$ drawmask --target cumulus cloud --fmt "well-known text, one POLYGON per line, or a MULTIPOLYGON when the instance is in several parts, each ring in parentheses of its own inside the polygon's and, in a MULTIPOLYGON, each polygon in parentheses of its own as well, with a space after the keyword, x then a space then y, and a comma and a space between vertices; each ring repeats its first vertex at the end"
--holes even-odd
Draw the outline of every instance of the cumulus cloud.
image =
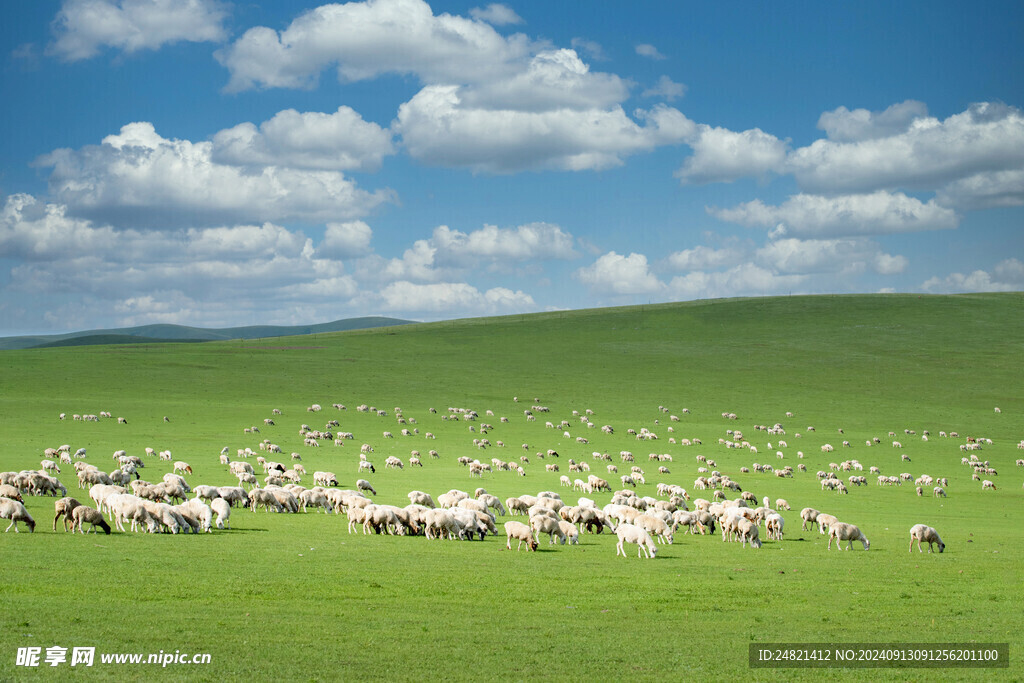
POLYGON ((650 270, 646 256, 638 253, 632 253, 627 256, 611 251, 601 256, 591 265, 578 269, 573 276, 596 293, 620 295, 654 294, 664 290, 664 285, 650 270))
POLYGON ((492 3, 484 8, 473 8, 468 11, 472 18, 496 26, 500 26, 524 23, 523 19, 513 10, 504 4, 496 3, 492 3))
POLYGON ((699 184, 715 182, 729 182, 745 176, 766 177, 769 173, 781 171, 786 159, 788 140, 781 140, 756 128, 740 132, 702 124, 697 127, 696 137, 689 142, 694 152, 675 174, 685 183, 699 184))
POLYGON ((113 249, 117 243, 117 236, 111 228, 94 229, 88 221, 67 216, 66 207, 61 205, 40 203, 35 197, 25 194, 17 194, 7 197, 0 222, 0 257, 32 261, 50 261, 78 254, 113 249))
POLYGON ((223 24, 228 14, 226 5, 216 0, 66 0, 53 22, 54 39, 47 51, 67 61, 76 61, 96 56, 102 47, 110 47, 130 53, 145 49, 158 49, 164 45, 181 41, 204 42, 220 42, 227 36, 223 24))
POLYGON ((966 274, 957 272, 944 277, 933 277, 923 283, 922 288, 925 292, 941 294, 968 292, 983 292, 1018 291, 1024 288, 1024 263, 1015 258, 1011 258, 1000 262, 994 267, 992 273, 979 269, 966 274))
MULTIPOLYGON (((904 132, 881 137, 872 137, 880 128, 869 120, 865 127, 868 131, 849 131, 852 126, 830 121, 827 130, 840 135, 840 139, 817 140, 809 146, 793 151, 786 164, 804 191, 815 193, 871 192, 882 189, 933 189, 982 173, 1024 169, 1024 116, 1019 109, 996 103, 979 103, 944 120, 921 116, 911 119, 904 132)), ((898 129, 909 115, 901 111, 898 126, 890 126, 894 130, 898 129)), ((849 123, 850 115, 836 117, 849 123)))
POLYGON ((955 228, 960 220, 953 210, 938 206, 932 199, 925 203, 903 194, 878 191, 870 194, 848 195, 830 197, 806 194, 794 195, 778 206, 767 205, 757 199, 730 209, 711 208, 708 212, 721 220, 749 226, 774 227, 773 235, 799 237, 851 236, 896 233, 955 228))
POLYGON ((1024 205, 1024 168, 1011 170, 979 173, 955 181, 943 187, 936 196, 936 202, 944 206, 966 209, 980 209, 996 207, 1008 207, 1024 205))
POLYGON ((327 223, 324 237, 316 251, 317 257, 341 260, 355 258, 369 253, 372 231, 369 225, 362 221, 352 221, 343 223, 327 223))
POLYGON ((254 171, 216 163, 212 159, 213 143, 161 138, 148 121, 124 125, 119 134, 105 137, 101 145, 55 151, 39 159, 40 166, 54 167, 49 180, 51 193, 74 213, 114 225, 204 225, 290 219, 322 221, 361 217, 393 196, 390 191, 365 192, 337 171, 318 171, 267 166, 254 171))
POLYGON ((429 5, 421 0, 369 0, 365 2, 323 5, 301 15, 282 32, 266 27, 254 27, 216 54, 217 59, 232 73, 226 90, 233 92, 259 87, 305 88, 314 86, 321 70, 336 64, 339 79, 345 82, 363 80, 387 73, 413 75, 426 83, 452 83, 481 82, 514 74, 514 64, 528 55, 532 46, 520 33, 505 39, 487 22, 448 14, 434 15, 429 5))
POLYGON ((667 58, 660 53, 656 47, 650 44, 639 44, 635 46, 636 54, 656 60, 663 60, 667 58))
POLYGON ((698 270, 713 270, 728 266, 738 266, 742 261, 750 256, 750 249, 740 246, 734 245, 718 249, 705 246, 699 246, 673 253, 668 257, 667 262, 672 269, 681 271, 698 270))
POLYGON ((888 137, 907 132, 915 120, 927 116, 927 108, 924 103, 912 100, 908 100, 901 103, 895 104, 880 112, 873 112, 860 108, 852 111, 843 106, 821 115, 818 122, 818 128, 825 131, 829 139, 838 142, 853 142, 888 137))
POLYGON ((642 97, 660 97, 670 101, 680 98, 686 93, 686 85, 674 82, 669 76, 662 75, 654 86, 643 91, 642 97))
POLYGON ((392 259, 378 269, 387 279, 427 282, 444 280, 471 269, 504 270, 512 264, 530 261, 569 260, 579 256, 573 248, 574 238, 556 225, 545 223, 532 223, 511 228, 500 228, 492 225, 467 233, 452 229, 447 226, 437 226, 429 239, 418 240, 398 258, 392 259))
POLYGON ((391 312, 426 311, 434 313, 456 311, 460 313, 492 314, 526 312, 534 309, 537 305, 529 294, 500 287, 490 289, 482 292, 475 287, 466 283, 443 282, 428 284, 421 284, 404 281, 398 281, 390 284, 383 289, 380 294, 386 310, 391 312))
POLYGON ((592 72, 573 49, 544 50, 531 59, 525 69, 511 77, 461 89, 461 102, 468 108, 482 108, 496 110, 535 111, 548 111, 566 108, 577 110, 605 109, 616 105, 628 96, 629 84, 613 74, 592 72))
POLYGON ((795 274, 829 273, 841 276, 858 274, 870 270, 881 275, 892 275, 904 272, 909 262, 902 255, 891 255, 883 252, 877 243, 862 238, 851 239, 803 240, 788 238, 772 241, 757 250, 755 258, 756 262, 776 273, 795 274))
POLYGON ((588 110, 560 109, 536 112, 472 108, 463 104, 459 86, 428 86, 400 107, 394 128, 402 135, 404 145, 413 158, 431 165, 467 167, 480 172, 501 173, 531 169, 596 170, 622 165, 624 157, 662 145, 678 143, 691 134, 694 124, 677 110, 660 105, 646 111, 638 110, 634 113, 645 125, 640 125, 617 106, 606 109, 588 110))
POLYGON ((390 133, 375 123, 365 121, 358 113, 345 105, 332 114, 313 112, 300 113, 293 109, 283 110, 257 127, 248 121, 214 134, 211 161, 222 164, 252 166, 282 166, 298 168, 341 171, 348 170, 375 171, 381 166, 383 157, 395 153, 390 133))
POLYGON ((724 271, 696 271, 672 278, 666 289, 674 298, 687 299, 716 298, 742 296, 760 296, 787 293, 802 286, 807 280, 807 275, 780 275, 770 270, 752 263, 746 263, 735 266, 724 271))

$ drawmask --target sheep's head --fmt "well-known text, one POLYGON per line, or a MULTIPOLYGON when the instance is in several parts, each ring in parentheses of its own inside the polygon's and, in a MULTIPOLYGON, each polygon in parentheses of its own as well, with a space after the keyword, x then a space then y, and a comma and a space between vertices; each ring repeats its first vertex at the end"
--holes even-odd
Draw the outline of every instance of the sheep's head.
POLYGON ((34 532, 34 531, 36 524, 34 520, 30 518, 26 520, 25 520, 30 532, 34 532))
POLYGON ((944 543, 940 541, 938 544, 939 549, 939 553, 941 553, 944 551, 945 545, 944 543))
POLYGON ((538 547, 538 544, 536 540, 531 539, 529 546, 531 551, 536 551, 538 547))

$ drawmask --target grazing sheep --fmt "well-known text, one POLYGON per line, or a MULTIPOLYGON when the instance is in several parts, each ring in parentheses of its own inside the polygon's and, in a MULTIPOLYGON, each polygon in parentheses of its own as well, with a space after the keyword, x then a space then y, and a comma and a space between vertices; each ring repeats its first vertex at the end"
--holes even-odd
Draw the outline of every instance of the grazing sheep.
POLYGON ((192 474, 193 472, 190 464, 186 462, 182 461, 174 461, 172 472, 176 473, 180 472, 183 473, 192 474))
POLYGON ((8 532, 12 526, 18 534, 17 522, 22 521, 28 526, 30 533, 34 532, 35 522, 22 503, 18 501, 6 498, 0 498, 0 519, 10 519, 11 523, 4 532, 8 532))
POLYGON ((933 553, 933 544, 938 544, 939 554, 944 551, 945 545, 935 528, 922 524, 916 524, 910 530, 910 545, 908 551, 912 553, 913 543, 917 539, 919 552, 923 552, 921 546, 922 541, 928 542, 929 546, 929 553, 933 553))
POLYGON ((53 530, 56 531, 56 523, 59 518, 64 517, 63 524, 65 532, 68 530, 67 524, 71 519, 71 514, 73 510, 81 505, 77 500, 71 497, 65 497, 55 501, 55 515, 53 525, 53 530))
POLYGON ((16 487, 9 484, 0 484, 0 496, 12 499, 22 503, 24 502, 20 492, 16 487))
POLYGON ((566 539, 565 533, 561 529, 559 525, 560 520, 543 514, 530 516, 530 527, 536 534, 538 543, 542 533, 547 533, 549 536, 549 545, 554 543, 554 539, 556 535, 564 546, 566 539))
POLYGON ((503 524, 506 533, 507 541, 507 549, 511 551, 511 540, 516 539, 518 542, 517 547, 517 551, 521 549, 522 543, 526 543, 529 551, 537 551, 538 543, 534 538, 530 528, 526 525, 517 521, 510 521, 503 524))
POLYGON ((742 517, 736 520, 736 530, 744 548, 748 541, 754 548, 759 548, 763 545, 759 537, 759 528, 756 522, 754 522, 744 517, 742 517))
POLYGON ((805 508, 801 511, 800 515, 803 521, 802 530, 813 529, 816 523, 817 517, 819 514, 818 510, 811 508, 805 508))
POLYGON ((657 547, 647 532, 643 529, 628 523, 621 523, 616 529, 616 533, 618 540, 616 547, 616 555, 626 556, 624 549, 624 543, 634 543, 638 545, 638 557, 644 555, 649 559, 653 559, 657 552, 657 547))
POLYGON ((983 480, 982 485, 982 490, 990 489, 993 490, 997 490, 993 482, 989 480, 983 480))
POLYGON ((76 525, 79 532, 85 534, 83 524, 88 522, 91 526, 90 531, 94 531, 98 525, 108 536, 111 532, 110 526, 103 517, 102 513, 95 509, 84 505, 79 505, 72 510, 73 529, 76 525))
POLYGON ((942 487, 936 486, 933 490, 934 497, 941 497, 946 498, 946 492, 942 487))
POLYGON ((357 489, 361 491, 368 491, 374 495, 377 495, 377 493, 373 487, 368 481, 362 479, 358 479, 356 483, 357 489))
POLYGON ((865 550, 869 549, 870 543, 858 527, 854 525, 840 522, 833 522, 829 527, 829 540, 827 549, 830 549, 832 540, 835 539, 839 550, 843 550, 841 543, 848 540, 847 550, 851 549, 853 540, 861 541, 865 550))
POLYGON ((222 530, 226 528, 230 529, 229 519, 230 517, 230 503, 222 498, 214 498, 210 505, 212 512, 217 514, 216 527, 222 530))
POLYGON ((559 522, 559 527, 564 535, 564 539, 563 544, 575 545, 579 545, 579 532, 574 523, 563 520, 559 522))
POLYGON ((826 535, 830 527, 834 524, 838 522, 838 520, 835 516, 823 513, 819 513, 816 520, 819 527, 819 531, 821 535, 826 535))
POLYGON ((783 509, 788 511, 792 509, 791 508, 787 500, 779 498, 775 502, 775 509, 778 510, 783 509))

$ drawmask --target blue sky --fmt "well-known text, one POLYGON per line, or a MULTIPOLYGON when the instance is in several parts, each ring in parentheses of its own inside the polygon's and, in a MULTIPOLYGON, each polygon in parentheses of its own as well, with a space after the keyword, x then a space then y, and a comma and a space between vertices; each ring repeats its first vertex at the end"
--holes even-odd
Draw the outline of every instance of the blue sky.
POLYGON ((330 5, 202 0, 66 0, 4 4, 0 168, 0 334, 40 333, 164 322, 204 326, 307 323, 374 314, 421 320, 734 296, 869 292, 1024 291, 1024 58, 1024 12, 1019 3, 885 2, 833 3, 474 3, 377 0, 330 5))

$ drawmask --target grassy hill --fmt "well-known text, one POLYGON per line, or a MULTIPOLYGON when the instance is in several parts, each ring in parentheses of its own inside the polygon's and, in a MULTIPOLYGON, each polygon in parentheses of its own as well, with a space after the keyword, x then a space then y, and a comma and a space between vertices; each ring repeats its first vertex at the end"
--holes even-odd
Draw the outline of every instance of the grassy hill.
POLYGON ((269 338, 285 336, 305 335, 408 324, 405 320, 375 316, 339 320, 327 323, 296 326, 276 326, 266 325, 225 328, 202 328, 168 324, 156 324, 107 330, 94 330, 54 335, 0 337, 0 350, 65 346, 100 345, 128 343, 156 343, 187 342, 269 338))
MULTIPOLYGON (((334 470, 346 489, 354 486, 361 442, 374 446, 376 502, 406 505, 406 492, 486 489, 500 498, 550 489, 572 502, 579 494, 558 485, 571 457, 613 482, 630 468, 618 455, 628 449, 647 475, 637 494, 655 496, 657 482, 683 485, 694 498, 699 453, 756 495, 789 500, 784 540, 753 550, 710 536, 678 535, 653 561, 616 557, 614 536, 583 534, 579 546, 547 546, 535 553, 505 551, 504 537, 465 543, 347 533, 344 516, 232 511, 231 530, 196 536, 129 534, 84 537, 50 531, 53 498, 25 498, 39 525, 35 533, 2 536, 9 569, 1 588, 12 619, 0 635, 0 678, 24 677, 12 664, 18 646, 95 646, 98 652, 210 652, 211 664, 169 666, 176 678, 443 679, 661 680, 667 677, 746 676, 749 643, 1007 642, 1019 653, 1022 562, 1020 439, 1024 439, 1024 295, 990 294, 958 296, 851 296, 721 300, 453 321, 284 338, 185 344, 140 344, 0 352, 0 471, 37 467, 46 446, 87 447, 87 460, 108 471, 113 450, 168 449, 195 469, 190 484, 234 484, 217 455, 269 440, 298 455, 307 470, 334 470), (853 487, 845 497, 821 489, 814 473, 851 458, 890 475, 948 477, 947 499, 915 495, 914 485, 853 487), (799 509, 809 505, 860 526, 871 540, 871 551, 830 552, 818 531, 801 531, 799 509), (997 490, 983 493, 961 461, 966 436, 992 439, 978 455, 998 469, 997 490), (303 423, 322 429, 330 418, 357 437, 343 446, 306 447, 297 431, 303 423), (942 555, 907 553, 908 528, 919 521, 939 528, 948 547, 942 555), (461 456, 523 462, 527 477, 499 470, 477 480, 455 461, 461 456), (807 465, 791 479, 740 470, 755 463, 807 465), (104 411, 128 421, 75 422, 70 415, 104 411), (448 407, 476 409, 476 422, 447 420, 448 407), (720 445, 737 429, 759 452, 720 445), (626 432, 645 426, 660 437, 640 443, 626 432), (484 423, 490 424, 488 450, 473 446, 484 423), (611 475, 593 453, 608 453, 620 472, 611 475), (772 438, 755 426, 783 424, 786 435, 772 438), (550 408, 531 423, 522 413, 535 404, 550 408), (407 462, 401 471, 381 467, 390 454, 407 462), (97 618, 97 605, 114 605, 115 619, 97 618), (423 451, 423 468, 407 465, 413 449, 423 451), (650 462, 648 453, 672 454, 672 462, 650 462), (360 403, 385 411, 386 416, 355 410, 360 403), (398 424, 395 407, 416 423, 398 424), (579 420, 590 409, 593 429, 579 420), (559 459, 536 457, 550 448, 559 459)), ((844 679, 897 680, 934 676, 979 679, 993 672, 979 669, 843 669, 844 679)), ((152 677, 153 665, 95 666, 90 678, 152 677)), ((763 677, 816 681, 836 670, 785 669, 763 677)), ((157 482, 172 464, 150 457, 142 475, 157 482)), ((60 476, 75 497, 88 498, 66 469, 60 476)), ((1024 669, 1015 658, 1008 674, 1019 679, 1024 669)))

